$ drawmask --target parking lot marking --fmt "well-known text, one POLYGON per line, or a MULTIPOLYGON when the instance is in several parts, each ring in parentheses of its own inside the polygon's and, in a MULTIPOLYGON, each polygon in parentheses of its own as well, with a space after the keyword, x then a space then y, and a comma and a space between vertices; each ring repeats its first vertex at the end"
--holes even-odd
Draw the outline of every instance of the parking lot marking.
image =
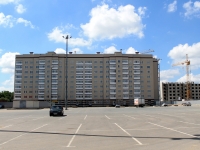
POLYGON ((128 135, 140 145, 143 145, 141 142, 132 136, 131 137, 131 133, 130 135, 126 130, 121 127, 116 123, 113 123, 117 126, 124 132, 128 135))
MULTIPOLYGON (((26 133, 22 134, 9 140, 4 142, 0 144, 0 146, 12 141, 24 135, 28 134, 29 133, 26 133)), ((32 132, 43 127, 47 125, 48 124, 44 124, 43 126, 37 128, 30 131, 28 132, 32 132)))
POLYGON ((200 124, 190 123, 190 122, 178 121, 179 122, 190 124, 196 125, 200 125, 200 124))
POLYGON ((87 114, 84 119, 85 120, 87 116, 87 114))
POLYGON ((173 131, 186 135, 197 138, 200 138, 198 137, 193 135, 183 132, 170 128, 153 123, 149 122, 147 122, 153 125, 158 126, 165 129, 173 131))
MULTIPOLYGON (((76 135, 81 127, 81 128, 82 124, 79 125, 78 129, 76 131, 69 143, 68 143, 67 147, 72 147, 72 146, 70 146, 73 141, 76 135)), ((73 147, 74 147, 74 146, 73 147)))
POLYGON ((136 118, 123 114, 125 116, 133 119, 137 119, 136 118))
POLYGON ((32 119, 34 122, 34 120, 38 120, 46 117, 38 117, 40 118, 32 119))
POLYGON ((105 115, 106 118, 109 119, 111 119, 109 117, 105 115))
POLYGON ((0 129, 1 129, 7 128, 13 125, 7 125, 9 126, 0 127, 0 129))
POLYGON ((7 121, 18 119, 28 117, 32 116, 30 115, 28 116, 22 117, 14 118, 6 120, 7 121))

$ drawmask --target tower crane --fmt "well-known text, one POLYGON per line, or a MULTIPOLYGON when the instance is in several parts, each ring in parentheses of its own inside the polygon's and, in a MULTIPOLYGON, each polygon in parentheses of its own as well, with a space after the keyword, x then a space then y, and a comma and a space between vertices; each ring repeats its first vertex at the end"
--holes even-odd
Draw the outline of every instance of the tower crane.
POLYGON ((140 54, 142 54, 154 52, 154 50, 150 49, 145 51, 140 52, 140 54))
POLYGON ((187 89, 186 93, 187 99, 188 101, 191 97, 190 84, 190 71, 189 73, 190 60, 188 60, 188 54, 186 54, 186 60, 184 62, 180 62, 172 65, 173 66, 186 65, 186 81, 187 89))

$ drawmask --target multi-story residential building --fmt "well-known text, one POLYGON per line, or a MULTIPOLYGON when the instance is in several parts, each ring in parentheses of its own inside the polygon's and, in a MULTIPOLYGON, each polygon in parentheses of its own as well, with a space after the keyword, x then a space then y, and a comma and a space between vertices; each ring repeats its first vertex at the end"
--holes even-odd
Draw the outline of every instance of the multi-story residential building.
MULTIPOLYGON (((147 103, 153 103, 159 99, 159 88, 158 60, 154 58, 151 54, 141 54, 137 53, 133 54, 123 54, 120 52, 116 52, 113 54, 100 54, 98 51, 97 54, 73 54, 70 52, 67 58, 67 100, 68 106, 79 104, 83 105, 92 104, 92 106, 103 106, 119 104, 124 105, 133 105, 134 99, 140 97, 145 99, 147 103)), ((64 105, 66 94, 66 54, 57 54, 54 52, 49 52, 45 54, 34 54, 32 51, 30 54, 16 55, 15 72, 14 95, 14 101, 49 101, 58 104, 64 105)))
MULTIPOLYGON (((183 100, 181 99, 187 100, 187 84, 182 82, 164 82, 166 83, 161 83, 161 97, 162 101, 170 101, 183 100)), ((191 82, 190 85, 190 96, 191 94, 190 100, 199 100, 200 98, 200 84, 198 83, 191 82)))

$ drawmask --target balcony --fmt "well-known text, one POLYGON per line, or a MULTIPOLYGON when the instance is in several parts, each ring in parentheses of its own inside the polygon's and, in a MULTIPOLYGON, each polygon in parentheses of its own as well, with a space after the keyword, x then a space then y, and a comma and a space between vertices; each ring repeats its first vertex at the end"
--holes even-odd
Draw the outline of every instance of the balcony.
POLYGON ((122 64, 128 64, 128 61, 122 61, 122 64))
POLYGON ((58 74, 58 72, 56 71, 52 71, 52 74, 58 74))
POLYGON ((45 89, 45 87, 43 86, 39 86, 38 89, 45 89))
POLYGON ((134 79, 140 79, 140 77, 134 77, 134 79))
POLYGON ((58 84, 58 82, 52 82, 52 84, 58 84))
POLYGON ((21 89, 21 87, 16 87, 13 89, 21 89))
POLYGON ((15 68, 15 70, 22 70, 22 68, 15 68))
POLYGON ((116 92, 111 92, 110 90, 110 94, 116 94, 116 92))
POLYGON ((116 79, 116 76, 110 76, 110 79, 116 79))
POLYGON ((45 84, 45 82, 38 82, 38 84, 45 84))
POLYGON ((58 65, 58 61, 52 61, 53 66, 54 65, 58 65))
POLYGON ((20 95, 22 93, 13 93, 16 95, 20 95))
POLYGON ((142 89, 139 87, 134 87, 134 89, 142 89))
POLYGON ((127 71, 123 71, 123 74, 129 74, 129 72, 127 71))
POLYGON ((129 79, 129 77, 123 77, 123 79, 129 79))
POLYGON ((140 84, 140 82, 134 82, 134 84, 140 84))
POLYGON ((134 94, 141 94, 141 92, 134 92, 134 94))
POLYGON ((129 94, 129 92, 123 92, 123 94, 129 94))
POLYGON ((141 65, 140 64, 140 62, 138 60, 137 62, 133 62, 133 64, 141 65))
POLYGON ((110 82, 110 84, 116 84, 116 82, 110 82))
POLYGON ((129 67, 127 66, 123 66, 122 69, 129 69, 129 67))
POLYGON ((110 61, 109 64, 116 64, 116 61, 110 61))
POLYGON ((52 66, 52 70, 58 69, 58 66, 52 66))
POLYGON ((129 89, 129 87, 123 87, 123 89, 129 89))
POLYGON ((139 75, 140 74, 140 70, 139 72, 135 72, 132 74, 139 75))
POLYGON ((123 82, 123 84, 129 84, 129 82, 123 82))
POLYGON ((51 94, 57 95, 58 94, 57 91, 53 91, 51 94))
POLYGON ((38 64, 45 64, 45 61, 43 60, 38 62, 40 63, 38 64))
POLYGON ((45 67, 39 66, 39 69, 45 69, 45 67))
POLYGON ((115 87, 110 86, 110 89, 116 89, 116 85, 115 87))
POLYGON ((83 100, 84 98, 83 97, 79 97, 77 98, 76 96, 76 100, 83 100))
POLYGON ((39 70, 39 74, 45 74, 45 72, 40 72, 39 70))
POLYGON ((110 99, 116 99, 116 97, 110 96, 110 99))
POLYGON ((123 97, 123 99, 129 99, 129 97, 123 97))
POLYGON ((22 65, 22 62, 16 62, 16 65, 22 65))
POLYGON ((110 74, 116 74, 116 72, 111 72, 110 70, 110 74))
POLYGON ((58 79, 58 76, 54 77, 51 78, 53 79, 58 79))
POLYGON ((45 76, 41 77, 43 76, 39 76, 39 79, 45 79, 45 76))
POLYGON ((110 66, 110 69, 116 69, 116 66, 110 66))

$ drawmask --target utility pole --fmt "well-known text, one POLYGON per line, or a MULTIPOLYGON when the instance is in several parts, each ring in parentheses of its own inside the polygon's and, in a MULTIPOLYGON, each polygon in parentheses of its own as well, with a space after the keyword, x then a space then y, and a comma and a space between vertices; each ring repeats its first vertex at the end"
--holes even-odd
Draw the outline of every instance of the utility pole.
POLYGON ((62 37, 65 39, 66 39, 66 86, 65 99, 65 110, 67 110, 68 96, 68 39, 72 38, 70 37, 72 36, 67 35, 62 37))

